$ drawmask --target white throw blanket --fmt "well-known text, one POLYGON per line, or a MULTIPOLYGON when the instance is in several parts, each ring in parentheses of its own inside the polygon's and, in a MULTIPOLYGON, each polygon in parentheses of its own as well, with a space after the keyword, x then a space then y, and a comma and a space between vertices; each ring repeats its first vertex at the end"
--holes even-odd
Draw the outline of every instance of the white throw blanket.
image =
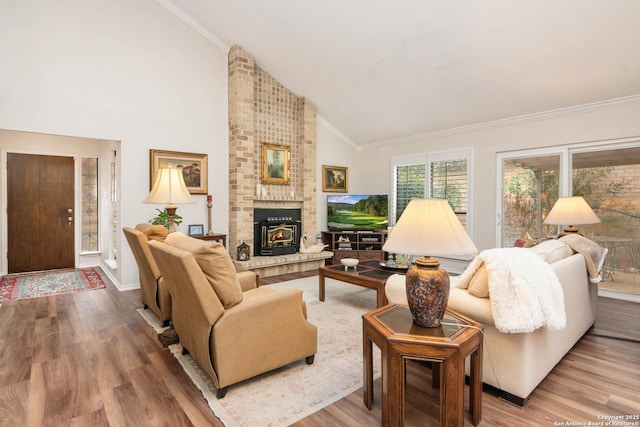
POLYGON ((488 275, 488 285, 493 318, 497 329, 505 333, 520 333, 531 332, 543 326, 553 330, 558 330, 566 327, 563 291, 558 279, 549 264, 542 260, 540 256, 527 249, 521 248, 498 248, 481 251, 459 278, 457 287, 466 288, 478 268, 485 262, 488 275))

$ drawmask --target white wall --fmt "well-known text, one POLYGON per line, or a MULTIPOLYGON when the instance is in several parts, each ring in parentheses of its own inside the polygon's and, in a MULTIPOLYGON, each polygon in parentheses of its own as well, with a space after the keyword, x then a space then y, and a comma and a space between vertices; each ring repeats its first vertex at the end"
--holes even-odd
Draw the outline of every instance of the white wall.
POLYGON ((338 135, 322 120, 318 120, 317 129, 317 214, 317 223, 318 229, 315 234, 327 230, 327 196, 333 193, 322 192, 322 166, 327 165, 348 167, 348 177, 347 188, 349 194, 358 194, 377 193, 388 184, 388 177, 385 171, 374 176, 368 176, 369 168, 365 168, 367 162, 366 158, 373 154, 357 150, 354 146, 346 142, 342 135, 338 135))
MULTIPOLYGON (((121 141, 121 225, 129 225, 149 221, 158 206, 141 204, 149 189, 149 148, 209 154, 209 192, 214 196, 213 227, 216 232, 228 233, 228 205, 227 54, 153 0, 115 0, 55 1, 21 0, 0 2, 0 129, 5 129, 121 141)), ((322 192, 321 166, 325 164, 349 167, 349 193, 390 192, 390 159, 395 156, 475 146, 474 240, 480 249, 495 246, 496 152, 640 135, 640 102, 631 102, 552 117, 541 117, 436 137, 414 138, 410 142, 359 151, 343 141, 322 123, 318 123, 318 232, 326 227, 326 193, 322 192)), ((118 279, 124 287, 138 282, 137 267, 122 236, 118 279)), ((195 196, 197 204, 179 206, 178 213, 184 217, 183 232, 188 224, 206 223, 205 196, 195 196)))
MULTIPOLYGON (((213 229, 224 234, 228 229, 227 54, 153 0, 58 0, 54 1, 21 0, 0 2, 0 129, 5 129, 121 141, 121 225, 129 225, 149 221, 158 206, 141 204, 149 190, 149 148, 209 154, 209 192, 214 196, 213 229)), ((125 240, 120 238, 121 254, 117 278, 123 286, 138 283, 137 268, 125 240)), ((205 196, 195 196, 197 204, 180 206, 178 212, 184 219, 183 232, 190 223, 207 223, 205 196)))
POLYGON ((496 247, 496 200, 497 170, 496 157, 499 152, 609 140, 640 135, 640 96, 625 101, 603 103, 587 107, 571 109, 560 112, 542 114, 516 120, 506 120, 496 123, 450 132, 442 136, 411 137, 411 142, 393 144, 382 147, 366 149, 359 165, 362 169, 358 178, 380 182, 376 175, 383 171, 387 171, 385 184, 391 183, 390 162, 393 157, 450 150, 475 146, 474 173, 473 228, 474 232, 471 236, 479 250, 496 247))

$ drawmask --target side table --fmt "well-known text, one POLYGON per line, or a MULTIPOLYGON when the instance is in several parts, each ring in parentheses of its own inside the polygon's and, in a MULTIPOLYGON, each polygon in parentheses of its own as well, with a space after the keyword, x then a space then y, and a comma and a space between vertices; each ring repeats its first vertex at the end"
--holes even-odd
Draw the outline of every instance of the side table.
POLYGON ((372 342, 381 349, 382 375, 382 426, 402 426, 404 421, 404 411, 406 360, 412 360, 432 362, 434 379, 432 383, 440 388, 440 426, 453 427, 463 427, 464 412, 465 359, 470 355, 470 409, 473 425, 480 423, 482 407, 482 356, 483 344, 482 325, 452 310, 446 310, 442 326, 434 328, 426 328, 415 325, 408 307, 403 305, 392 304, 377 309, 363 315, 363 349, 364 405, 371 410, 373 395, 372 342))
POLYGON ((210 241, 212 240, 222 244, 226 249, 226 237, 228 237, 224 234, 219 234, 215 233, 212 235, 192 236, 191 237, 197 238, 197 239, 210 241))

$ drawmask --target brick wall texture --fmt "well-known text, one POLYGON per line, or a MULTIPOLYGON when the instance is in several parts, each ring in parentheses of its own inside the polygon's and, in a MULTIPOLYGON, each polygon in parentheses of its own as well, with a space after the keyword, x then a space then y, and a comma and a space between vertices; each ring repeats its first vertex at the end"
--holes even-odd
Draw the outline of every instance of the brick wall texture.
POLYGON ((302 211, 303 232, 311 238, 317 233, 316 198, 316 108, 314 104, 290 91, 258 66, 251 55, 238 46, 233 46, 229 53, 229 202, 230 216, 228 243, 230 253, 235 259, 237 246, 243 241, 253 247, 253 210, 257 203, 261 207, 300 207, 302 211), (290 151, 290 180, 288 185, 263 184, 261 180, 262 168, 262 147, 264 143, 286 146, 290 151))

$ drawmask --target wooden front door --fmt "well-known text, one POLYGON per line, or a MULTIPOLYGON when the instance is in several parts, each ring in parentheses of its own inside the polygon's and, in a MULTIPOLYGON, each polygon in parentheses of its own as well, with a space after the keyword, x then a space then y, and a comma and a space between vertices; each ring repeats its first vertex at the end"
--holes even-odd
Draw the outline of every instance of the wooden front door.
POLYGON ((70 157, 7 153, 7 180, 8 272, 13 273, 75 267, 74 228, 74 159, 70 157))

